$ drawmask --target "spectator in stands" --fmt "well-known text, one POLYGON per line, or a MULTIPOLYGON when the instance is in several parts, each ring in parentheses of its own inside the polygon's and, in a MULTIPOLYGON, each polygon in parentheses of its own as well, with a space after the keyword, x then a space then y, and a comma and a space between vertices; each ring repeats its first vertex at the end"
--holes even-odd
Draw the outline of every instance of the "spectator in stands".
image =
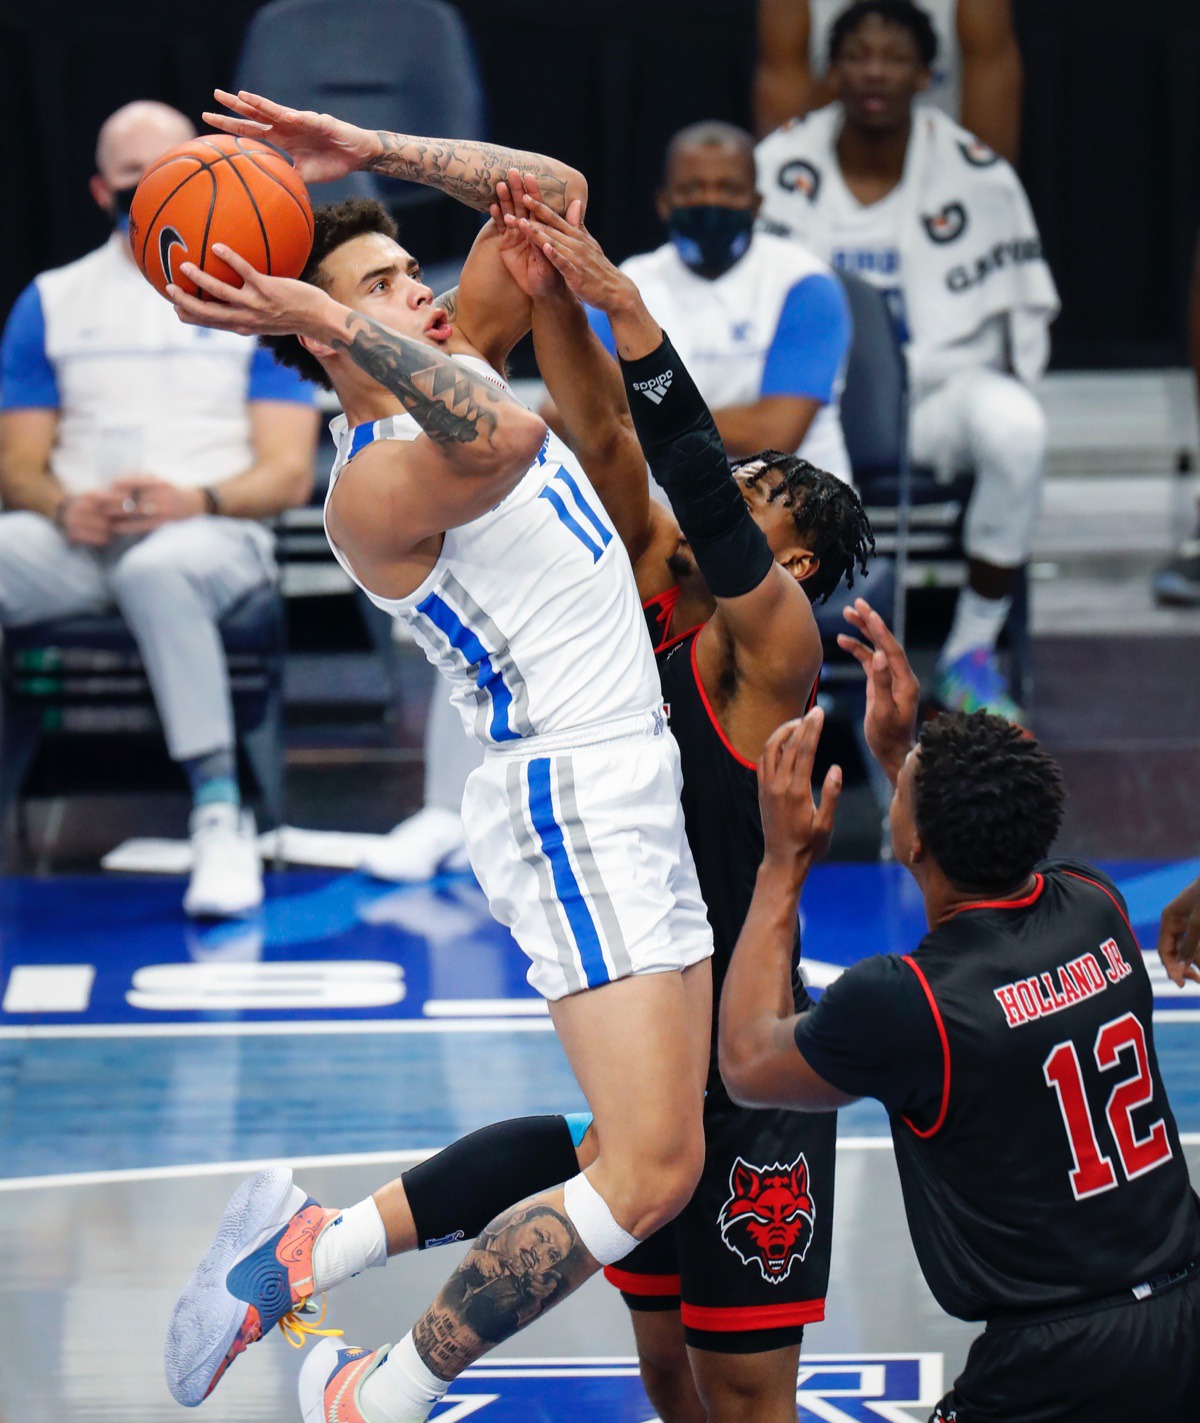
MULTIPOLYGON (((682 130, 668 143, 658 207, 670 240, 655 251, 628 259, 621 267, 637 284, 652 315, 668 331, 713 414, 729 455, 742 457, 768 447, 801 454, 816 465, 849 481, 849 464, 836 406, 852 328, 844 292, 827 265, 790 241, 753 230, 761 201, 756 191, 753 139, 746 131, 726 123, 706 122, 682 130)), ((397 827, 369 856, 363 867, 382 878, 420 880, 464 853, 464 839, 458 810, 465 781, 479 758, 447 701, 435 695, 426 730, 426 802, 421 811, 397 827)), ((615 356, 611 327, 603 313, 589 313, 594 329, 615 356)), ((557 414, 549 403, 541 413, 553 425, 557 414)))
POLYGON ((227 671, 217 623, 244 596, 275 577, 272 536, 260 521, 306 501, 311 489, 317 420, 313 391, 251 340, 183 325, 135 268, 127 239, 129 203, 141 175, 162 153, 195 135, 188 119, 164 105, 139 100, 116 111, 100 129, 91 194, 112 220, 114 231, 106 245, 71 264, 39 275, 16 300, 0 342, 0 487, 7 512, 0 514, 0 624, 7 627, 119 608, 139 646, 172 756, 186 772, 195 799, 190 825, 195 862, 184 905, 192 916, 223 916, 249 913, 262 902, 262 876, 252 817, 241 812, 227 671))
POLYGON ((950 709, 984 708, 1021 721, 995 657, 997 640, 1009 613, 1016 574, 1028 558, 1039 507, 1046 434, 1042 410, 1028 386, 1045 368, 1058 298, 1024 191, 1010 165, 936 108, 913 106, 928 82, 938 43, 927 14, 909 0, 858 0, 837 18, 830 35, 831 79, 840 101, 784 125, 758 146, 759 186, 764 195, 762 217, 772 230, 789 234, 838 269, 855 273, 885 292, 898 337, 906 346, 912 401, 908 443, 915 464, 933 466, 945 479, 967 469, 976 475, 964 531, 969 573, 939 665, 937 696, 950 709))
MULTIPOLYGON (((851 475, 836 405, 852 330, 844 291, 826 263, 796 244, 753 228, 762 202, 756 188, 753 138, 742 129, 720 122, 704 122, 681 130, 668 143, 657 207, 670 239, 655 251, 628 258, 620 268, 635 281, 654 319, 668 331, 712 412, 729 456, 742 457, 768 447, 800 454, 815 465, 848 480, 851 475)), ((610 326, 601 312, 588 316, 601 341, 616 355, 610 326)))
MULTIPOLYGON (((938 61, 931 70, 929 86, 922 95, 1015 165, 1019 150, 1022 68, 1012 23, 1011 0, 929 0, 925 6, 938 38, 938 61)), ((762 137, 790 118, 799 117, 835 98, 828 74, 830 29, 845 0, 759 0, 758 17, 759 58, 755 81, 756 127, 762 137)))
MULTIPOLYGON (((1197 510, 1197 525, 1191 537, 1179 546, 1174 557, 1154 576, 1153 585, 1156 600, 1165 606, 1200 607, 1200 510, 1197 510)), ((1200 413, 1200 241, 1198 241, 1192 278, 1188 322, 1188 340, 1190 357, 1196 381, 1198 401, 1197 409, 1200 413)))

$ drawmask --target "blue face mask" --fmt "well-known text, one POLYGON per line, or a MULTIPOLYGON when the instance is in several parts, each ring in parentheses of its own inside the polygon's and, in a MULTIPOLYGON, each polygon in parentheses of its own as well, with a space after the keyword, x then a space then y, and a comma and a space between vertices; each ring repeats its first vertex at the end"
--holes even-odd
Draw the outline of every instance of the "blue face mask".
POLYGON ((715 279, 734 266, 749 249, 755 215, 753 210, 714 205, 694 205, 673 208, 668 219, 668 234, 681 259, 689 268, 705 278, 715 279))
POLYGON ((137 189, 137 184, 129 187, 112 190, 113 208, 110 216, 114 229, 127 235, 129 230, 129 218, 132 201, 137 189))

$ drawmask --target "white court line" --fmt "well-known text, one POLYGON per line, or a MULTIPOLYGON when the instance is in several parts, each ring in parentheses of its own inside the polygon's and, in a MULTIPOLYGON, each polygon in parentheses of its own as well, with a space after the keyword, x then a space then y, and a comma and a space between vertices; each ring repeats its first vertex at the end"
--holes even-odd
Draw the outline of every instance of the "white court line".
MULTIPOLYGON (((283 1160, 294 1169, 303 1170, 330 1167, 394 1164, 402 1166, 414 1165, 433 1156, 441 1148, 430 1148, 283 1158, 277 1157, 229 1162, 220 1162, 65 1173, 36 1176, 0 1178, 0 1193, 61 1187, 157 1181, 231 1175, 244 1176, 268 1166, 277 1165, 283 1160)), ((892 1150, 891 1137, 839 1137, 838 1150, 892 1150)), ((1200 1133, 1195 1138, 1200 1145, 1200 1133)))
MULTIPOLYGON (((139 1022, 124 1024, 40 1024, 0 1026, 0 1041, 25 1040, 124 1039, 207 1037, 401 1035, 437 1033, 505 1032, 553 1033, 554 1029, 547 1012, 522 1007, 521 1015, 501 1017, 442 1017, 403 1019, 347 1020, 248 1021, 159 1023, 139 1022)), ((1157 1011, 1153 1015, 1155 1023, 1187 1023, 1200 1025, 1200 1008, 1157 1011)), ((438 1000, 432 1000, 438 1012, 445 1011, 438 1000)))
POLYGON ((36 1024, 0 1027, 0 1040, 52 1040, 192 1037, 394 1035, 465 1032, 520 1032, 553 1033, 553 1024, 547 1016, 454 1019, 450 1018, 416 1019, 257 1021, 103 1024, 36 1024))

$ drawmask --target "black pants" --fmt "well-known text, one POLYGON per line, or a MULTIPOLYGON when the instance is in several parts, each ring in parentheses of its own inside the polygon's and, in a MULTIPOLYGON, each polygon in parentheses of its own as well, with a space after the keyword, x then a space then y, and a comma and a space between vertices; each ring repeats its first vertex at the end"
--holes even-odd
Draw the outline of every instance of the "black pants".
POLYGON ((1147 1298, 1030 1324, 991 1326, 973 1343, 963 1372, 930 1418, 930 1423, 1200 1423, 1200 1270, 1183 1282, 1147 1298))

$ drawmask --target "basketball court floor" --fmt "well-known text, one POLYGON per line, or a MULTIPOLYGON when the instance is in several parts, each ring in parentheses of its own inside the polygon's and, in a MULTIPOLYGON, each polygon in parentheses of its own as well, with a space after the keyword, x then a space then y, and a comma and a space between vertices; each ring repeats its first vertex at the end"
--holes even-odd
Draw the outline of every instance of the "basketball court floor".
MULTIPOLYGON (((0 1412, 6 1423, 135 1423, 181 1416, 162 1381, 161 1344, 169 1310, 234 1186, 253 1164, 284 1158, 318 1200, 349 1205, 432 1149, 477 1126, 510 1115, 580 1109, 581 1099, 540 1003, 524 983, 523 960, 467 875, 398 890, 355 874, 291 873, 273 878, 263 914, 253 924, 196 929, 183 923, 180 881, 168 879, 11 879, 0 883, 0 1412)), ((833 1275, 826 1323, 809 1328, 798 1395, 802 1420, 922 1420, 962 1363, 973 1329, 943 1317, 921 1282, 908 1241, 885 1118, 875 1104, 862 1103, 841 1114, 833 1275)), ((618 1294, 598 1279, 459 1381, 434 1417, 442 1423, 479 1415, 480 1423, 560 1423, 585 1418, 644 1423, 654 1415, 638 1383, 629 1325, 618 1294)), ((815 989, 862 955, 912 946, 921 932, 920 900, 904 873, 891 865, 822 865, 805 893, 805 959, 815 989)), ((353 1342, 375 1345, 401 1336, 454 1263, 451 1249, 406 1258, 351 1282, 331 1299, 333 1320, 353 1342)), ((1200 990, 1176 991, 1151 959, 1157 994, 1156 1041, 1194 1177, 1200 1181, 1200 1087, 1192 1066, 1200 1039, 1200 990)), ((303 1356, 276 1334, 238 1361, 201 1414, 213 1423, 298 1417, 293 1386, 303 1356)), ((1200 862, 1111 862, 1144 947, 1152 946, 1159 907, 1200 871, 1200 862)))

